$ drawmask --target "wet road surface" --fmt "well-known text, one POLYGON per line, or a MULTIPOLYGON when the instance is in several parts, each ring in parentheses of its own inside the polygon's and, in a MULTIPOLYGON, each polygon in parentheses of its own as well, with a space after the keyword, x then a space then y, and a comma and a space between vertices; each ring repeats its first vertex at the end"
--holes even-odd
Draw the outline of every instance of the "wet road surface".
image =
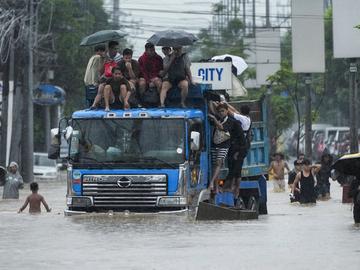
POLYGON ((52 209, 51 213, 44 212, 40 215, 29 215, 26 210, 21 214, 16 213, 29 193, 29 184, 20 193, 20 200, 0 200, 0 269, 76 269, 147 269, 292 269, 360 269, 360 229, 353 225, 351 204, 341 204, 341 188, 336 181, 331 183, 331 200, 318 202, 316 206, 302 206, 289 203, 288 193, 272 193, 272 182, 268 182, 268 215, 260 216, 259 220, 249 221, 196 222, 190 216, 182 215, 110 214, 92 214, 74 217, 64 217, 66 185, 64 180, 50 183, 39 182, 40 188, 39 193, 43 195, 52 209))

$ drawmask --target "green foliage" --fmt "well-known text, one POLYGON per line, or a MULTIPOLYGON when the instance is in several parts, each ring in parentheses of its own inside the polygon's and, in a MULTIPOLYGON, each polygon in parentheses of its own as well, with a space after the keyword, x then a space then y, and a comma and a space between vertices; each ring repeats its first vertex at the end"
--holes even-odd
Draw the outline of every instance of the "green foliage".
POLYGON ((54 67, 55 73, 55 77, 53 83, 64 88, 67 94, 65 111, 69 113, 74 110, 82 107, 85 98, 84 95, 83 78, 87 62, 93 51, 93 47, 80 47, 79 45, 83 37, 99 30, 112 28, 108 22, 108 16, 102 7, 103 1, 99 0, 78 1, 64 0, 48 0, 41 3, 39 31, 45 33, 49 27, 52 36, 53 44, 56 55, 56 63, 54 67))
POLYGON ((288 98, 278 95, 272 95, 271 102, 272 111, 273 117, 272 124, 273 122, 273 128, 276 133, 276 138, 280 136, 283 132, 286 128, 287 129, 292 122, 294 117, 294 108, 293 104, 290 103, 288 98))
MULTIPOLYGON (((97 0, 77 1, 69 0, 45 0, 40 2, 38 19, 39 18, 38 30, 39 34, 47 37, 39 40, 39 46, 37 51, 39 55, 45 51, 53 60, 45 64, 40 61, 38 69, 40 73, 49 69, 54 70, 54 79, 50 82, 61 87, 66 91, 66 101, 64 111, 65 116, 69 116, 73 111, 84 107, 85 99, 85 93, 83 79, 88 59, 93 53, 93 47, 80 47, 79 45, 83 37, 97 31, 112 28, 107 14, 103 8, 103 0, 97 0)), ((35 149, 43 151, 44 144, 43 127, 43 110, 38 106, 34 106, 34 129, 35 149)))

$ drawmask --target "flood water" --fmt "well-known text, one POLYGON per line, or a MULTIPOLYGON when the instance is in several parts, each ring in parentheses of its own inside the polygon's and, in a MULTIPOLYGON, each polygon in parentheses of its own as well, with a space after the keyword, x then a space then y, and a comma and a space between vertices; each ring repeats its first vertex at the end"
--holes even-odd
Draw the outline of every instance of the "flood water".
POLYGON ((269 182, 268 203, 268 215, 262 216, 256 221, 197 222, 187 215, 103 214, 92 214, 74 217, 64 217, 66 185, 64 181, 53 183, 40 183, 39 193, 43 194, 52 209, 51 213, 44 212, 40 215, 30 215, 25 211, 20 214, 16 212, 29 192, 28 184, 21 192, 20 200, 0 200, 0 269, 76 269, 147 269, 292 269, 351 269, 360 269, 360 229, 353 225, 351 204, 341 204, 341 189, 337 182, 332 182, 332 200, 318 202, 316 206, 306 207, 289 203, 288 193, 273 193, 269 182))

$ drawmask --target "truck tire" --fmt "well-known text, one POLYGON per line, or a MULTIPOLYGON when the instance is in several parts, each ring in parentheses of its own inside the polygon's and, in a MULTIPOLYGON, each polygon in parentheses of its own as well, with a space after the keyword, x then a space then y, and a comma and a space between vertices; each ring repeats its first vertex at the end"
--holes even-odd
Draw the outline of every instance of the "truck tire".
POLYGON ((259 203, 257 199, 256 200, 255 196, 250 196, 249 201, 248 199, 247 209, 250 210, 256 211, 258 214, 259 210, 259 203))

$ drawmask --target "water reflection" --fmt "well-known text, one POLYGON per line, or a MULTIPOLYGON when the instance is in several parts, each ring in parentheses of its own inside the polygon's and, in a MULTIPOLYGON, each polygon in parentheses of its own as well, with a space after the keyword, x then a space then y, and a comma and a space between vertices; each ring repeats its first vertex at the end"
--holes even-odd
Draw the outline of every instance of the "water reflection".
POLYGON ((318 202, 316 206, 308 207, 290 204, 287 194, 269 192, 268 215, 252 221, 195 221, 191 214, 161 214, 155 215, 149 214, 119 213, 89 214, 80 216, 64 217, 63 212, 65 205, 65 183, 40 183, 40 192, 47 200, 54 212, 34 216, 26 213, 20 214, 16 213, 29 191, 27 186, 20 192, 21 200, 0 201, 0 269, 73 269, 77 266, 90 269, 243 269, 314 269, 326 266, 327 269, 339 269, 345 265, 347 269, 358 269, 360 250, 358 244, 360 229, 353 225, 351 207, 347 204, 341 204, 341 189, 333 184, 332 191, 333 200, 325 202, 318 202))

